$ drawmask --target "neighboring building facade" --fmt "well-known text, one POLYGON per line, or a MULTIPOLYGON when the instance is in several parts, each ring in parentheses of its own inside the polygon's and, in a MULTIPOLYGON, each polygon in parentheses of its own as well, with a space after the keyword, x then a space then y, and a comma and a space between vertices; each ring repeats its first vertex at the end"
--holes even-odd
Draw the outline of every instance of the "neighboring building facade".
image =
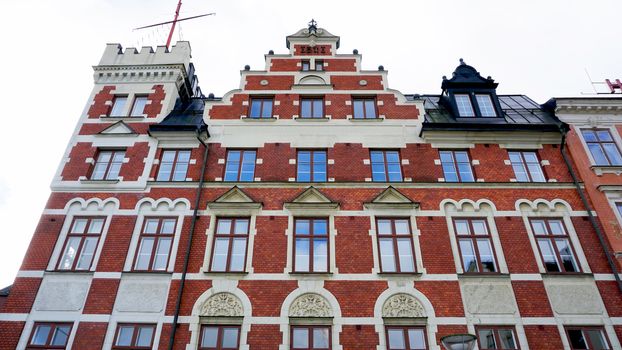
POLYGON ((549 111, 523 95, 496 95, 497 84, 461 61, 452 78, 443 80, 441 95, 405 95, 389 88, 386 70, 363 71, 359 53, 337 54, 340 38, 313 24, 287 37, 288 54, 266 54, 266 70, 243 70, 240 87, 219 98, 201 96, 190 60, 190 44, 180 41, 169 51, 144 48, 139 52, 109 44, 95 72, 95 86, 54 180, 51 195, 18 275, 0 312, 0 348, 135 349, 217 349, 440 349, 440 337, 457 333, 478 334, 479 349, 585 349, 621 349, 622 303, 611 269, 560 152, 563 124, 549 111))

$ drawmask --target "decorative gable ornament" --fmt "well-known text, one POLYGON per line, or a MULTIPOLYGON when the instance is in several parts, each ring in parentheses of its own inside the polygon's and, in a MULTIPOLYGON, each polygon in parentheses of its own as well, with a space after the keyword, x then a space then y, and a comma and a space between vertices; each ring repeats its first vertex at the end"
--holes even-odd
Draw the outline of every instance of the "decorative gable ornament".
POLYGON ((387 299, 384 304, 382 310, 382 317, 389 318, 417 318, 426 317, 426 312, 419 300, 409 294, 402 293, 396 294, 387 299))
POLYGON ((339 209, 339 202, 334 202, 313 186, 311 186, 297 196, 292 202, 285 203, 284 206, 287 209, 339 209))
POLYGON ((289 312, 289 317, 333 317, 333 312, 327 300, 318 294, 311 293, 307 293, 296 298, 290 307, 289 312))
POLYGON ((244 317, 242 302, 234 295, 230 293, 222 292, 214 295, 207 299, 200 308, 200 316, 219 317, 244 317))
POLYGON ((389 186, 377 196, 369 203, 365 203, 364 206, 369 209, 397 208, 402 209, 410 209, 417 208, 419 204, 413 201, 393 187, 389 186))
POLYGON ((119 121, 107 127, 98 133, 98 135, 112 135, 116 136, 121 135, 130 135, 134 136, 137 135, 136 131, 132 129, 129 125, 122 121, 119 121))
POLYGON ((238 187, 236 185, 212 202, 207 203, 208 208, 213 209, 227 209, 231 208, 236 209, 236 208, 253 209, 258 209, 262 207, 262 203, 254 201, 253 199, 238 187))

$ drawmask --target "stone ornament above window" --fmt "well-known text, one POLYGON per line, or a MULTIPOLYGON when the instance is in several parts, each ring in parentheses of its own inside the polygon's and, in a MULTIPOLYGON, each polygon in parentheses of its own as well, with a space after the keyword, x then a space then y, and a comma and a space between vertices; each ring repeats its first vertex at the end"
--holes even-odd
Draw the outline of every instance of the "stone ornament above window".
POLYGON ((384 304, 382 310, 382 317, 399 318, 414 318, 427 317, 424 309, 420 302, 414 297, 407 294, 402 293, 391 296, 384 304))
POLYGON ((241 301, 237 297, 230 293, 222 292, 214 295, 207 299, 200 308, 200 316, 221 317, 243 317, 243 307, 241 301))
POLYGON ((302 295, 295 299, 290 308, 289 313, 289 317, 333 317, 332 309, 324 297, 316 294, 308 293, 302 295))

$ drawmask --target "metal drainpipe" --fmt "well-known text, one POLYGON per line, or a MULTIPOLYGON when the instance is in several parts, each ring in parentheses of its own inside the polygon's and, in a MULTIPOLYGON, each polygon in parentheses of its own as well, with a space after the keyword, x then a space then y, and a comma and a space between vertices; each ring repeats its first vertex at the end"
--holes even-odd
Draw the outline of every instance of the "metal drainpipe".
POLYGON ((572 178, 574 184, 582 202, 588 213, 589 220, 597 235, 601 246, 605 253, 608 262, 613 273, 619 289, 622 293, 622 281, 620 278, 618 269, 609 249, 609 247, 599 226, 592 212, 592 208, 587 199, 583 191, 566 153, 565 148, 566 135, 567 131, 560 128, 560 132, 562 133, 562 137, 560 149, 561 154, 572 178))
POLYGON ((201 173, 197 190, 195 204, 190 229, 182 273, 179 289, 177 297, 174 316, 172 324, 171 333, 168 349, 171 350, 173 349, 177 325, 179 316, 182 297, 185 284, 190 255, 192 240, 195 229, 196 222, 198 218, 198 213, 203 185, 208 152, 207 144, 202 139, 201 141, 199 133, 197 130, 197 138, 205 148, 202 165, 201 173))

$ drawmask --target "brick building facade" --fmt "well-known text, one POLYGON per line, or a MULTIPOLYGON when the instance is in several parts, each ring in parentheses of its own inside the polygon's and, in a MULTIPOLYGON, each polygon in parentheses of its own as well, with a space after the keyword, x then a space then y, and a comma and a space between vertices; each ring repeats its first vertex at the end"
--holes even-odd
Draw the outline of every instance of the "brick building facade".
MULTIPOLYGON (((566 125, 549 109, 522 95, 496 95, 497 84, 463 62, 442 83, 440 95, 412 95, 389 89, 386 70, 363 70, 359 53, 337 54, 340 38, 312 25, 287 37, 288 54, 266 54, 266 70, 242 70, 240 86, 220 98, 201 95, 190 59, 190 44, 180 41, 169 51, 162 47, 136 50, 109 44, 94 72, 94 87, 52 184, 52 192, 18 275, 0 310, 0 348, 135 349, 441 349, 439 338, 453 333, 477 334, 480 349, 587 349, 619 349, 622 335, 622 303, 612 268, 560 150, 566 125)), ((618 253, 621 242, 612 233, 606 242, 618 253)))

